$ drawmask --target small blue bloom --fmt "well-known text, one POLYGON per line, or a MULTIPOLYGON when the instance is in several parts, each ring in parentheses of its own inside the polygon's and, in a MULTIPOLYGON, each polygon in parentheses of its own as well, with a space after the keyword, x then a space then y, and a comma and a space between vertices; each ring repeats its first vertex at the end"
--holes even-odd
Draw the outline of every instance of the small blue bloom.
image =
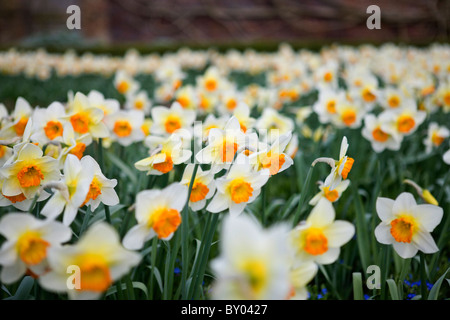
POLYGON ((370 298, 371 297, 367 294, 364 294, 364 298, 365 300, 369 300, 370 298))
POLYGON ((308 291, 307 293, 307 298, 310 299, 311 297, 311 295, 308 291))
POLYGON ((318 299, 322 299, 323 297, 323 295, 322 294, 318 294, 317 297, 318 299))
POLYGON ((176 274, 180 274, 181 273, 181 269, 177 267, 175 267, 174 272, 176 274))
POLYGON ((411 293, 407 295, 407 300, 410 300, 416 296, 416 294, 411 293))
POLYGON ((323 287, 322 292, 325 296, 328 292, 329 291, 325 288, 324 289, 323 287))
POLYGON ((428 290, 431 290, 433 286, 433 284, 427 281, 426 280, 426 285, 428 290))

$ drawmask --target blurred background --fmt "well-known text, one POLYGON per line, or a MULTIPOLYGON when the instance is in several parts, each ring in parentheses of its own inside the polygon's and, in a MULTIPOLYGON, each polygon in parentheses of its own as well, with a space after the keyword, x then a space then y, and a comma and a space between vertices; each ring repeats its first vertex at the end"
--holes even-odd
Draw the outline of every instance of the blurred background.
POLYGON ((222 0, 10 0, 0 0, 0 50, 15 47, 31 48, 44 47, 53 51, 63 51, 69 48, 84 50, 122 53, 132 46, 144 51, 173 50, 186 45, 192 48, 223 47, 252 47, 256 49, 276 49, 280 42, 289 42, 295 47, 306 47, 312 49, 334 42, 349 44, 371 43, 376 44, 390 42, 423 45, 433 42, 448 42, 450 29, 450 0, 357 0, 242 0, 236 1, 222 0), (365 26, 368 15, 365 10, 374 3, 381 8, 381 30, 370 30, 365 26), (74 4, 81 8, 81 30, 67 30, 66 21, 69 16, 66 12, 67 7, 74 4))

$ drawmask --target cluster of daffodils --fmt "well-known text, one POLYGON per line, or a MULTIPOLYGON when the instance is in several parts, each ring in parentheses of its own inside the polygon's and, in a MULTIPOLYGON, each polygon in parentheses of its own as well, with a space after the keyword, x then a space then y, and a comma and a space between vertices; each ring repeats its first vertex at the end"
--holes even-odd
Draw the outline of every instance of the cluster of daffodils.
POLYGON ((353 159, 345 155, 349 144, 344 136, 339 160, 321 158, 317 160, 327 162, 331 165, 331 172, 320 187, 321 191, 310 202, 314 207, 307 219, 291 229, 284 223, 265 230, 261 227, 257 221, 246 216, 235 218, 231 215, 223 224, 221 248, 222 255, 212 261, 212 267, 218 277, 213 290, 214 298, 222 299, 306 299, 308 293, 305 286, 315 277, 319 266, 333 263, 338 259, 340 252, 340 247, 347 243, 354 235, 355 229, 352 223, 341 220, 335 220, 336 214, 332 203, 336 201, 349 184, 347 178, 353 163, 353 159))
MULTIPOLYGON (((11 109, 0 103, 0 207, 4 207, 0 213, 0 281, 10 285, 29 275, 48 291, 68 294, 70 299, 93 299, 101 297, 111 285, 138 266, 151 244, 171 241, 190 214, 221 216, 220 253, 209 265, 215 276, 210 296, 217 299, 307 299, 307 284, 315 277, 320 266, 336 262, 343 246, 353 238, 356 230, 352 223, 338 219, 337 202, 349 186, 354 159, 346 155, 350 144, 343 136, 338 159, 321 157, 312 162, 328 164, 330 171, 318 185, 318 192, 308 201, 312 212, 292 228, 283 222, 267 228, 257 221, 254 211, 259 196, 263 207, 269 181, 292 166, 303 141, 330 143, 330 136, 361 135, 374 152, 399 151, 406 141, 413 141, 424 150, 419 152, 429 158, 437 154, 450 166, 448 115, 450 111, 450 53, 449 45, 435 45, 425 49, 403 48, 392 46, 349 48, 341 45, 323 49, 319 54, 282 45, 276 53, 239 52, 232 50, 222 55, 212 50, 195 52, 188 49, 165 55, 141 55, 132 49, 123 58, 86 54, 79 56, 72 52, 60 55, 42 51, 20 53, 14 50, 0 53, 0 71, 3 76, 23 74, 43 80, 69 75, 98 74, 110 78, 118 99, 106 97, 100 91, 68 92, 67 100, 40 107, 19 96, 11 109), (115 150, 122 150, 112 167, 118 163, 130 170, 122 173, 140 178, 132 192, 117 179, 103 165, 103 151, 113 158, 115 150), (109 216, 109 207, 120 204, 126 208, 119 234, 109 216), (152 90, 139 81, 140 75, 152 75, 152 90), (68 284, 68 270, 79 270, 80 279, 68 284), (132 153, 132 163, 121 163, 120 155, 132 153), (147 190, 140 190, 145 175, 149 176, 147 190), (126 199, 119 199, 116 189, 126 192, 126 199), (252 79, 242 85, 240 76, 252 79), (151 188, 157 180, 159 187, 151 188)), ((396 200, 380 197, 375 205, 381 222, 374 232, 378 242, 392 246, 401 258, 411 258, 419 251, 431 254, 439 249, 430 234, 442 219, 443 211, 430 193, 418 187, 420 197, 428 204, 418 204, 410 193, 401 193, 396 200)), ((295 219, 304 211, 300 204, 295 219)))
POLYGON ((2 166, 0 170, 1 192, 0 206, 11 209, 0 218, 0 233, 5 239, 0 250, 1 282, 7 284, 14 283, 25 275, 30 275, 37 279, 42 287, 55 292, 67 292, 70 298, 77 299, 99 298, 113 282, 129 272, 131 268, 139 263, 141 255, 123 248, 117 232, 112 226, 103 222, 94 223, 78 240, 73 241, 73 231, 71 227, 76 219, 83 211, 87 217, 100 206, 114 206, 120 202, 115 189, 118 180, 105 177, 97 161, 89 155, 84 155, 86 148, 94 139, 110 136, 104 112, 97 103, 101 103, 105 109, 119 107, 117 101, 108 101, 99 93, 93 91, 88 97, 78 92, 66 105, 56 102, 44 109, 37 107, 33 109, 25 99, 19 98, 11 115, 3 110, 0 133, 2 141, 2 166), (72 265, 79 269, 81 282, 75 290, 70 290, 67 284, 67 272, 72 265), (32 213, 39 202, 45 202, 36 213, 41 217, 35 217, 32 213))

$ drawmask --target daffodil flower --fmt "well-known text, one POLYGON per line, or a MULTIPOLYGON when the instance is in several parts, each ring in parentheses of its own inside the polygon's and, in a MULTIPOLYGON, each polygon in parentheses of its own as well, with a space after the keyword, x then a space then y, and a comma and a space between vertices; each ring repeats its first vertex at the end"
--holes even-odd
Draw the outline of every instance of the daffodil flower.
POLYGON ((399 256, 405 259, 414 257, 419 250, 428 254, 436 252, 439 250, 430 234, 441 221, 443 216, 443 209, 435 205, 427 204, 417 204, 412 194, 403 191, 395 200, 379 197, 376 203, 376 209, 381 222, 375 229, 375 236, 378 242, 385 244, 392 245, 399 256))
POLYGON ((292 266, 290 270, 290 275, 291 289, 287 299, 292 300, 306 300, 308 296, 308 292, 306 286, 315 276, 317 274, 318 268, 317 264, 311 261, 305 262, 295 266, 292 266))
POLYGON ((75 155, 69 154, 65 160, 63 173, 64 173, 63 179, 47 186, 56 190, 53 195, 42 209, 41 214, 52 220, 64 212, 63 221, 64 225, 70 225, 74 220, 77 214, 79 208, 85 201, 90 189, 90 185, 94 177, 95 168, 89 161, 85 161, 83 166, 80 161, 75 155))
MULTIPOLYGON (((196 173, 191 192, 189 200, 189 205, 193 211, 198 211, 204 208, 207 200, 211 198, 214 194, 216 189, 215 186, 214 173, 212 170, 208 171, 203 171, 199 165, 196 173)), ((195 165, 193 164, 188 164, 186 167, 181 180, 179 183, 189 187, 192 177, 195 165)))
POLYGON ((217 193, 206 208, 207 211, 217 213, 228 209, 231 216, 237 216, 242 212, 247 204, 253 202, 260 193, 262 187, 268 180, 270 176, 269 168, 258 171, 253 170, 252 166, 247 157, 243 154, 239 154, 237 157, 235 162, 225 177, 218 178, 216 181, 217 193))
POLYGON ((256 134, 245 135, 241 129, 240 124, 236 117, 231 117, 228 121, 223 130, 212 128, 209 131, 207 146, 201 150, 196 155, 196 160, 201 163, 217 165, 225 167, 230 165, 238 151, 242 151, 247 145, 254 144, 257 139, 256 134))
POLYGON ((125 71, 121 70, 116 73, 114 80, 114 85, 118 92, 123 95, 128 95, 132 94, 138 90, 139 90, 139 83, 135 80, 128 74, 125 71))
POLYGON ((144 112, 137 110, 130 110, 126 111, 119 111, 109 116, 105 119, 106 124, 109 129, 111 133, 111 139, 118 142, 121 146, 128 146, 135 142, 142 141, 144 138, 144 133, 141 128, 143 124, 144 120, 144 112))
POLYGON ((94 175, 89 187, 89 190, 83 203, 81 206, 86 205, 90 206, 92 213, 98 207, 100 203, 109 206, 113 206, 119 204, 119 199, 114 189, 117 184, 117 179, 109 179, 104 176, 100 167, 98 163, 90 156, 86 156, 81 159, 81 166, 84 168, 93 168, 94 175))
POLYGON ((372 148, 375 152, 379 153, 387 149, 396 151, 400 149, 402 140, 403 140, 402 136, 397 135, 386 132, 381 128, 385 126, 384 125, 379 118, 372 114, 367 114, 364 118, 364 127, 362 130, 362 136, 368 140, 371 144, 372 148))
POLYGON ((328 187, 330 191, 334 190, 340 183, 343 179, 347 179, 348 175, 352 168, 354 161, 354 159, 347 156, 348 144, 347 139, 344 135, 341 145, 340 149, 339 160, 335 160, 331 158, 319 158, 314 161, 312 165, 313 167, 318 162, 324 162, 330 165, 332 169, 330 173, 325 180, 324 185, 328 187))
POLYGON ((184 185, 178 183, 174 183, 161 190, 145 190, 138 193, 136 197, 135 215, 138 223, 128 231, 123 240, 124 247, 133 250, 137 250, 141 249, 146 241, 156 236, 160 239, 166 240, 170 240, 177 229, 182 222, 181 215, 181 211, 184 207, 186 203, 188 194, 188 188, 184 185))
POLYGON ((38 276, 44 274, 48 269, 47 259, 48 257, 48 250, 70 240, 72 233, 71 229, 56 221, 48 220, 39 220, 27 213, 9 213, 0 219, 0 232, 6 239, 0 250, 0 263, 3 267, 0 276, 1 281, 6 284, 14 283, 22 277, 28 270, 38 276))
POLYGON ((152 108, 151 113, 153 121, 152 130, 154 134, 168 136, 180 129, 189 130, 194 122, 196 116, 195 111, 191 110, 185 110, 179 103, 175 102, 169 108, 162 106, 157 106, 152 108))
POLYGON ((28 101, 21 97, 19 97, 16 101, 14 109, 11 115, 12 121, 5 125, 0 132, 0 136, 4 139, 10 138, 18 136, 19 137, 23 136, 26 127, 29 119, 32 117, 33 110, 28 101))
POLYGON ((286 299, 289 295, 291 287, 290 268, 290 248, 287 239, 288 230, 285 225, 280 225, 264 230, 258 222, 244 215, 236 217, 225 216, 220 237, 220 256, 211 261, 211 266, 216 279, 212 289, 212 299, 263 300, 277 300, 286 299))
POLYGON ((319 264, 330 264, 334 262, 338 259, 340 252, 340 247, 347 243, 353 236, 355 232, 354 226, 349 222, 341 220, 335 220, 335 211, 330 201, 325 199, 321 199, 314 208, 306 220, 298 225, 295 229, 291 231, 291 240, 295 250, 295 259, 301 262, 313 261, 319 264))
POLYGON ((325 199, 331 202, 335 202, 340 198, 342 194, 348 187, 351 181, 347 180, 343 180, 332 190, 330 190, 328 186, 327 186, 322 183, 321 182, 319 186, 320 192, 315 195, 310 201, 309 204, 313 206, 317 205, 317 204, 321 199, 325 199))
POLYGON ((27 198, 32 198, 39 190, 42 185, 50 181, 59 180, 60 174, 57 161, 51 157, 43 156, 42 150, 37 146, 33 144, 27 144, 22 147, 17 158, 14 162, 4 165, 0 170, 0 172, 5 178, 2 189, 2 194, 5 196, 17 196, 22 194, 27 198))
POLYGON ((90 227, 83 235, 76 244, 59 247, 51 247, 48 252, 48 262, 50 267, 50 271, 39 278, 39 284, 47 290, 54 292, 67 293, 70 299, 86 300, 99 298, 113 283, 127 273, 140 262, 141 258, 139 254, 125 249, 121 245, 119 236, 116 230, 111 226, 103 222, 98 222, 90 227), (68 287, 68 268, 74 266, 80 271, 78 284, 75 276, 73 289, 68 287))
POLYGON ((72 125, 73 129, 78 135, 82 135, 88 133, 95 138, 103 138, 108 136, 109 134, 108 130, 105 124, 103 123, 104 113, 102 109, 91 106, 88 99, 83 93, 77 92, 75 95, 72 105, 72 108, 67 116, 67 117, 72 125))
POLYGON ((63 136, 64 126, 67 121, 63 119, 66 115, 64 107, 61 103, 57 102, 53 102, 45 109, 35 109, 33 116, 33 123, 34 125, 33 132, 30 138, 31 140, 40 144, 40 145, 44 145, 51 141, 63 142, 63 136))
POLYGON ((431 122, 429 125, 427 133, 427 137, 423 140, 423 142, 426 147, 425 153, 430 153, 434 147, 435 148, 436 148, 440 146, 450 135, 450 130, 445 126, 440 126, 435 122, 431 122))
POLYGON ((270 175, 275 175, 285 170, 290 167, 293 163, 293 161, 284 151, 287 145, 290 141, 293 133, 289 132, 280 136, 274 141, 270 147, 266 149, 250 155, 250 161, 254 162, 256 170, 265 169, 269 169, 270 175))
POLYGON ((151 147, 150 152, 150 156, 135 163, 135 167, 140 171, 147 171, 147 175, 161 175, 167 173, 172 170, 174 166, 185 162, 191 157, 192 151, 183 149, 182 146, 183 143, 179 135, 173 134, 167 138, 154 136, 150 136, 145 139, 146 144, 151 147))

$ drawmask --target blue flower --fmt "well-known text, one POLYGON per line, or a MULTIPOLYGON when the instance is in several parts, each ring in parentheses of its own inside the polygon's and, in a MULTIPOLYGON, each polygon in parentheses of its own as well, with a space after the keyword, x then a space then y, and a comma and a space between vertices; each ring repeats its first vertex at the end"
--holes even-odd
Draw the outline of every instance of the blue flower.
POLYGON ((181 273, 181 269, 177 267, 174 268, 174 273, 176 274, 180 274, 181 273))
POLYGON ((322 299, 323 297, 323 295, 322 294, 318 294, 317 297, 318 299, 322 299))
POLYGON ((324 289, 323 287, 322 292, 325 296, 328 292, 329 291, 325 288, 324 289))
POLYGON ((433 286, 433 284, 427 281, 426 280, 426 285, 428 290, 431 290, 433 286))
POLYGON ((407 300, 410 300, 416 296, 416 294, 411 293, 407 295, 407 300))
POLYGON ((364 294, 364 298, 365 300, 369 300, 370 298, 371 297, 367 294, 364 294))

